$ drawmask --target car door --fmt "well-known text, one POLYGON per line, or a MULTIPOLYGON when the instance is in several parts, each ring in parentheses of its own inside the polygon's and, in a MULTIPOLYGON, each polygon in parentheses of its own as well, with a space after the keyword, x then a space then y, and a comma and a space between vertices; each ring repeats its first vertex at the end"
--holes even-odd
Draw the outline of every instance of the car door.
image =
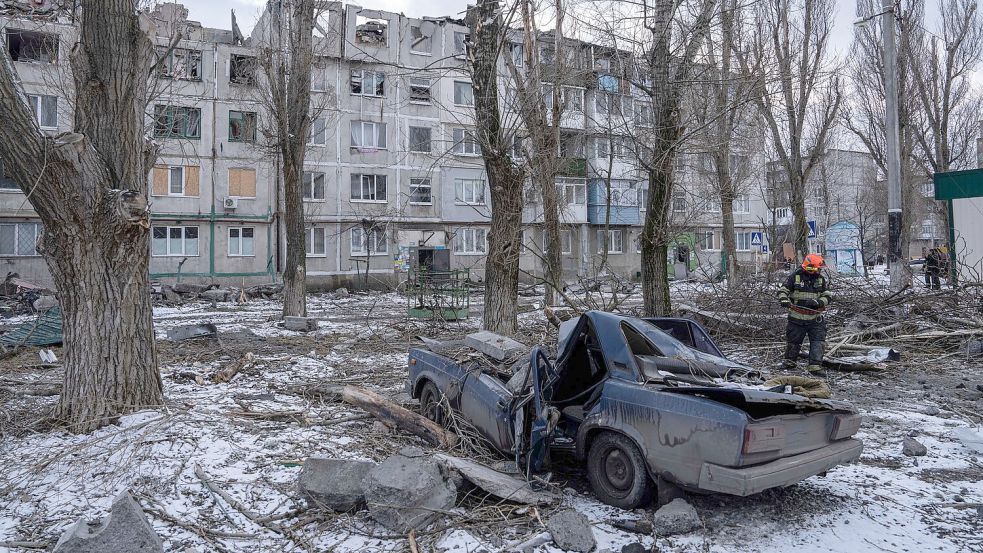
POLYGON ((451 406, 462 415, 463 420, 474 427, 496 448, 502 452, 512 452, 514 441, 511 414, 513 395, 498 378, 481 371, 480 367, 474 366, 461 381, 461 390, 456 394, 448 393, 448 397, 454 397, 457 401, 452 401, 451 406))

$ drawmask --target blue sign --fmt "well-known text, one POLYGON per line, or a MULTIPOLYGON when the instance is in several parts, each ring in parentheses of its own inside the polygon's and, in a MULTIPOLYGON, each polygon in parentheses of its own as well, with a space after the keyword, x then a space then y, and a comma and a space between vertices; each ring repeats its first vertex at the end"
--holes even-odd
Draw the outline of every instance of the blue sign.
POLYGON ((808 238, 816 238, 817 236, 816 225, 816 221, 814 220, 808 220, 807 223, 809 230, 808 238))
POLYGON ((762 246, 763 242, 762 237, 762 232, 751 232, 751 246, 762 246))
POLYGON ((763 253, 767 253, 769 252, 769 248, 767 244, 762 244, 761 247, 761 252, 763 253))

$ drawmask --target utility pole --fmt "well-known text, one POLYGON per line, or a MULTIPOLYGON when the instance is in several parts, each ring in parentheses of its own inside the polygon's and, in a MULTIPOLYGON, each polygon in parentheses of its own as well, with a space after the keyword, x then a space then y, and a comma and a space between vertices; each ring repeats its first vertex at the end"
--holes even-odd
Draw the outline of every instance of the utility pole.
POLYGON ((896 33, 896 21, 894 0, 883 0, 882 22, 884 79, 885 79, 885 98, 886 166, 888 190, 888 253, 891 290, 900 290, 903 282, 903 275, 907 268, 901 250, 902 209, 901 194, 901 172, 899 130, 896 33))

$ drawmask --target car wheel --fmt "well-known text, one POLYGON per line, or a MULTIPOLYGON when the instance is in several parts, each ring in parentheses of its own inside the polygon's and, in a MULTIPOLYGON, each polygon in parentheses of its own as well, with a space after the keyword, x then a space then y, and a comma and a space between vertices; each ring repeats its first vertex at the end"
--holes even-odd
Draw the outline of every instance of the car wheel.
POLYGON ((420 403, 421 413, 427 418, 439 424, 443 424, 445 418, 444 407, 441 403, 442 396, 434 383, 428 380, 422 389, 420 397, 420 403))
POLYGON ((621 508, 630 509, 646 505, 651 499, 652 488, 645 461, 634 442, 625 436, 612 432, 605 432, 596 437, 591 444, 587 461, 588 478, 595 496, 604 503, 621 508))

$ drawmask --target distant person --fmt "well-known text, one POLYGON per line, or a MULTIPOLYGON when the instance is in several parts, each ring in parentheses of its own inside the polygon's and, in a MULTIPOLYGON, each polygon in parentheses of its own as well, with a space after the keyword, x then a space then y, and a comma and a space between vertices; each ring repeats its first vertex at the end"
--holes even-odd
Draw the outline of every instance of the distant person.
POLYGON ((933 290, 939 290, 941 286, 940 278, 943 259, 939 248, 934 248, 929 251, 925 261, 925 282, 927 287, 933 290))
POLYGON ((823 315, 832 297, 828 289, 826 278, 821 275, 821 270, 825 265, 823 257, 818 254, 809 254, 805 258, 801 266, 790 274, 778 293, 778 298, 782 307, 788 309, 788 319, 786 331, 786 346, 784 365, 788 370, 796 367, 800 349, 805 338, 809 337, 809 360, 807 370, 814 374, 821 373, 826 333, 826 324, 823 315))

